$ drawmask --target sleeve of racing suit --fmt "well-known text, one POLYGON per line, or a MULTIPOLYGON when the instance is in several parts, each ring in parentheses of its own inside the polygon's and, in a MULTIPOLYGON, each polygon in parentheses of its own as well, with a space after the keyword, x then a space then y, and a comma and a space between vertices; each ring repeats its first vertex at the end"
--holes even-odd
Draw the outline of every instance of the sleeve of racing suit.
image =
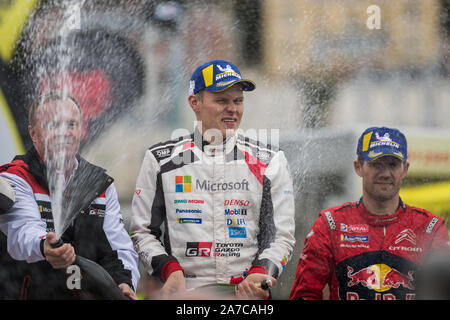
POLYGON ((443 220, 437 227, 436 231, 432 240, 430 248, 431 250, 430 254, 448 254, 449 252, 449 241, 450 243, 448 231, 444 222, 443 220))
POLYGON ((160 166, 151 151, 147 150, 137 179, 135 191, 132 202, 132 211, 131 228, 132 238, 135 249, 138 253, 141 260, 148 271, 148 273, 165 281, 171 272, 182 269, 176 258, 170 255, 170 249, 166 250, 159 239, 162 233, 161 228, 162 223, 166 220, 166 211, 160 173, 160 166))
POLYGON ((289 296, 290 300, 305 299, 322 300, 323 296, 322 292, 326 284, 330 281, 333 270, 333 257, 329 231, 328 230, 328 224, 321 214, 314 224, 311 230, 306 237, 304 247, 300 256, 296 272, 295 280, 289 296))
POLYGON ((290 260, 295 243, 294 230, 295 232, 295 208, 293 192, 293 185, 288 164, 283 152, 279 151, 272 159, 267 168, 263 177, 263 190, 259 224, 258 245, 258 256, 253 262, 249 273, 260 273, 264 270, 270 275, 276 278, 280 275, 286 264, 290 260))
POLYGON ((13 189, 15 194, 15 203, 7 213, 0 215, 0 229, 7 237, 7 249, 12 258, 18 260, 24 260, 29 263, 40 261, 45 259, 41 250, 41 243, 46 235, 46 224, 42 221, 38 206, 36 202, 32 188, 25 180, 18 176, 10 173, 1 173, 13 189))
POLYGON ((114 184, 111 184, 106 191, 106 210, 103 225, 103 230, 106 237, 107 244, 100 247, 104 248, 101 260, 101 263, 110 274, 117 284, 126 283, 131 286, 136 290, 138 282, 140 276, 138 268, 138 256, 134 248, 131 240, 125 228, 120 210, 120 206, 114 184))

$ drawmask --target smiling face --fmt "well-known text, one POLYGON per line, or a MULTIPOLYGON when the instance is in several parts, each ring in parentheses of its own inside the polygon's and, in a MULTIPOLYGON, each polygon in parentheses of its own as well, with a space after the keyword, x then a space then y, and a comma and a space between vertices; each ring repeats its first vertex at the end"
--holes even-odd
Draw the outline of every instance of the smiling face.
POLYGON ((363 180, 363 197, 372 199, 380 202, 392 200, 396 200, 398 198, 403 179, 405 178, 410 164, 401 160, 393 156, 384 156, 369 162, 356 160, 354 163, 355 171, 363 180))
POLYGON ((68 99, 63 100, 59 99, 55 100, 51 100, 38 106, 28 129, 36 150, 45 162, 62 158, 73 161, 79 148, 82 131, 81 128, 81 112, 77 105, 72 100, 68 99))
POLYGON ((201 129, 204 136, 207 131, 213 129, 219 130, 223 138, 234 134, 239 127, 242 117, 244 109, 243 99, 244 100, 242 88, 240 84, 236 84, 225 90, 220 92, 212 92, 204 90, 197 94, 191 94, 188 99, 190 105, 196 115, 197 121, 201 122, 201 129))

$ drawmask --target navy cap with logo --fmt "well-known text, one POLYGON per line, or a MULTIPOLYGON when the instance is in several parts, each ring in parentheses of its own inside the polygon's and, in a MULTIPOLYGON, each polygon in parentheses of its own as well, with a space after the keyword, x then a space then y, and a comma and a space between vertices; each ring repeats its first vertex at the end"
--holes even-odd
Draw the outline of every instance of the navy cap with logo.
POLYGON ((222 60, 214 60, 209 62, 208 62, 201 65, 195 70, 190 79, 189 94, 195 94, 204 89, 214 92, 219 92, 225 90, 233 85, 241 82, 243 91, 251 91, 255 89, 255 85, 251 80, 243 79, 240 72, 236 66, 229 62, 222 60))
POLYGON ((362 155, 365 161, 370 162, 380 157, 388 155, 396 157, 406 162, 407 158, 407 142, 405 136, 397 128, 379 127, 370 127, 364 131, 358 141, 357 148, 357 155, 362 155))

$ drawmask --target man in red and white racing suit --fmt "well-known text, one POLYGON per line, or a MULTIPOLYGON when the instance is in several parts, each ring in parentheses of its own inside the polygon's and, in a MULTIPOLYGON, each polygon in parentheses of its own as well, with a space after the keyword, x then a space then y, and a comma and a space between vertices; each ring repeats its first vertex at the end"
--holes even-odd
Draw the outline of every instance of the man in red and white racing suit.
POLYGON ((89 288, 98 287, 95 277, 90 276, 83 270, 78 279, 84 279, 78 287, 69 284, 70 267, 75 261, 75 254, 96 262, 107 271, 125 296, 131 299, 137 299, 133 289, 137 287, 139 279, 138 258, 123 223, 116 190, 111 177, 105 173, 105 169, 91 164, 78 154, 82 129, 81 124, 83 120, 81 108, 77 100, 69 95, 54 91, 40 94, 29 109, 29 132, 33 145, 25 155, 18 155, 10 163, 0 166, 0 179, 4 179, 11 187, 13 193, 6 192, 6 196, 12 201, 7 208, 3 204, 0 214, 0 263, 1 267, 0 280, 0 299, 42 299, 51 300, 87 298, 91 299, 104 297, 89 288), (60 228, 60 239, 66 243, 54 249, 51 245, 56 239, 55 231, 58 221, 67 219, 62 213, 70 212, 74 219, 66 229, 60 228), (53 182, 56 177, 62 178, 60 212, 58 216, 54 215, 56 210, 55 201, 57 197, 53 182))
POLYGON ((268 146, 237 133, 243 110, 243 90, 249 91, 254 89, 254 84, 247 80, 241 80, 239 71, 232 63, 217 60, 207 63, 199 67, 192 77, 189 101, 202 127, 197 126, 193 134, 153 146, 146 152, 137 181, 132 206, 132 239, 136 249, 149 274, 158 277, 165 283, 161 291, 162 298, 169 298, 173 293, 212 284, 239 284, 240 298, 267 298, 266 292, 256 287, 256 283, 271 276, 275 280, 282 271, 289 260, 294 246, 294 204, 292 180, 284 153, 275 147, 268 146), (208 129, 216 132, 214 143, 208 136, 208 129), (164 230, 164 239, 160 238, 164 230))
POLYGON ((361 299, 391 300, 400 299, 414 299, 416 293, 415 278, 428 255, 448 248, 449 237, 443 219, 438 217, 423 209, 412 207, 403 203, 399 196, 400 185, 408 170, 406 140, 399 130, 382 127, 383 128, 368 128, 362 135, 358 144, 357 153, 360 158, 354 162, 355 170, 363 179, 363 197, 357 202, 349 202, 322 211, 307 236, 298 264, 295 281, 288 299, 323 299, 323 288, 328 284, 330 292, 330 299, 356 300, 361 299))
POLYGON ((328 283, 330 291, 330 299, 345 299, 349 300, 366 299, 413 299, 415 295, 414 277, 425 256, 432 250, 447 246, 448 234, 443 220, 422 209, 409 206, 400 201, 398 209, 394 214, 381 216, 371 214, 365 207, 362 201, 348 203, 322 211, 307 237, 300 259, 295 282, 289 299, 322 299, 322 290, 328 283))

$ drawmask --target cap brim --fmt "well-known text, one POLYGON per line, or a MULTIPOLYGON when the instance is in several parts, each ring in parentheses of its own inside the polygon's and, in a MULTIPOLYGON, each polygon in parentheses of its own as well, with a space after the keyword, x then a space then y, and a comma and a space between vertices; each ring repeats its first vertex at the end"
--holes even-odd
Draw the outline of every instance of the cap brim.
POLYGON ((242 87, 243 91, 253 91, 256 87, 255 83, 250 80, 244 79, 240 80, 238 80, 231 82, 225 86, 222 86, 218 87, 217 85, 213 85, 206 88, 205 89, 212 92, 220 92, 225 90, 238 83, 242 84, 242 87))
POLYGON ((380 155, 372 158, 370 158, 366 155, 368 154, 363 155, 363 159, 364 158, 366 162, 371 162, 378 159, 382 157, 388 156, 392 156, 397 158, 404 162, 406 162, 406 159, 398 155, 391 153, 384 153, 380 155))

